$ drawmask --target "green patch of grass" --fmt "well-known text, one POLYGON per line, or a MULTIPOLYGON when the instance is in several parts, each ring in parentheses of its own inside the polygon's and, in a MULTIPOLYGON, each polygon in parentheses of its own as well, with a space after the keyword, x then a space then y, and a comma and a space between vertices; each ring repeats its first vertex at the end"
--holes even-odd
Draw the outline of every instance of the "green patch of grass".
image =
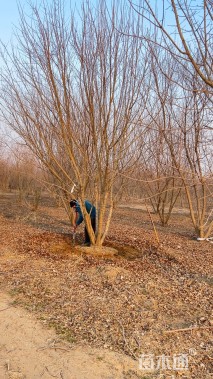
POLYGON ((21 305, 21 301, 17 299, 14 299, 14 300, 10 302, 10 306, 17 306, 21 305))
POLYGON ((9 293, 11 297, 12 296, 13 297, 21 293, 23 293, 23 289, 21 287, 18 287, 10 289, 9 293))
POLYGON ((95 358, 99 361, 103 361, 104 358, 102 356, 98 356, 95 358))
POLYGON ((41 302, 39 303, 28 303, 27 302, 23 303, 23 304, 26 310, 27 309, 29 311, 41 312, 45 310, 46 304, 41 302))
POLYGON ((50 321, 49 323, 48 321, 48 326, 55 329, 56 333, 63 339, 69 342, 70 343, 75 343, 76 341, 76 340, 69 329, 61 325, 54 321, 50 321))

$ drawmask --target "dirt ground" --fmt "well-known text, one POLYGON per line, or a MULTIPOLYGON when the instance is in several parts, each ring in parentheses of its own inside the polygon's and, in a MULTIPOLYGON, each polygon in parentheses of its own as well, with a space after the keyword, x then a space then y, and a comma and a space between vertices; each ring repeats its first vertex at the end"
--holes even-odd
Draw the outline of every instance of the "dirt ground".
POLYGON ((0 291, 0 333, 1 337, 0 350, 0 378, 19 379, 29 378, 30 379, 37 379, 39 378, 48 379, 52 377, 66 379, 97 379, 101 378, 105 379, 122 378, 124 373, 129 371, 131 367, 137 369, 136 363, 129 357, 102 349, 96 349, 82 346, 74 347, 73 345, 62 340, 51 330, 46 329, 30 313, 25 310, 13 305, 12 298, 0 291))
POLYGON ((73 378, 174 379, 208 379, 212 378, 212 344, 211 333, 213 325, 212 304, 212 257, 213 245, 207 242, 197 243, 187 213, 178 211, 167 228, 161 227, 155 215, 152 216, 158 231, 160 242, 158 248, 149 217, 143 209, 135 209, 133 204, 129 207, 122 207, 115 210, 110 231, 106 241, 107 246, 117 249, 118 253, 111 257, 88 255, 78 248, 83 239, 83 227, 78 231, 76 247, 73 243, 69 223, 63 209, 58 207, 48 198, 44 198, 37 212, 33 212, 25 205, 19 203, 16 194, 2 194, 0 198, 0 328, 1 335, 0 348, 0 378, 73 378))

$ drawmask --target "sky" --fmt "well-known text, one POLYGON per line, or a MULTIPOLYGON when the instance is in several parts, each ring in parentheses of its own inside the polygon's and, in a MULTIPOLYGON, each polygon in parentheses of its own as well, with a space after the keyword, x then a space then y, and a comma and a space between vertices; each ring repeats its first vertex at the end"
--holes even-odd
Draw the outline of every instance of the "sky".
MULTIPOLYGON (((15 0, 0 0, 0 41, 7 45, 10 43, 15 25, 18 26, 19 21, 18 2, 15 0)), ((8 138, 9 136, 4 124, 0 118, 0 141, 1 139, 1 135, 6 135, 8 138)), ((27 3, 27 0, 19 0, 20 5, 26 7, 27 3)), ((12 140, 14 136, 12 132, 11 135, 12 140)), ((0 59, 0 68, 1 66, 1 57, 0 59)), ((2 155, 2 151, 1 149, 1 153, 2 155)))
MULTIPOLYGON (((4 43, 6 44, 10 42, 15 26, 18 26, 19 22, 19 17, 18 4, 26 11, 26 13, 29 8, 29 4, 30 0, 0 0, 0 40, 4 43)), ((71 3, 72 4, 78 3, 81 1, 77 0, 65 0, 65 4, 71 3)), ((31 1, 34 3, 39 3, 39 1, 34 0, 36 1, 31 1)), ((51 0, 45 0, 50 3, 51 3, 51 0)))
MULTIPOLYGON (((15 26, 19 26, 19 17, 18 4, 20 4, 21 8, 23 8, 26 13, 29 8, 29 4, 30 0, 0 0, 0 40, 4 43, 6 44, 10 42, 15 26)), ((65 1, 68 5, 69 1, 74 4, 76 1, 68 0, 67 3, 66 0, 65 1)), ((36 1, 31 1, 34 3, 39 3, 39 1, 34 0, 36 1)), ((50 3, 51 3, 51 0, 45 0, 50 3)), ((77 4, 79 1, 77 0, 77 1, 77 4)))
MULTIPOLYGON (((26 12, 29 8, 29 4, 28 4, 30 0, 0 0, 0 40, 4 43, 6 44, 10 42, 15 26, 18 26, 19 22, 19 18, 18 5, 19 4, 23 7, 26 12)), ((65 4, 71 3, 72 5, 76 3, 76 4, 80 4, 80 0, 65 0, 65 4)), ((38 3, 39 3, 39 1, 34 0, 31 2, 38 3)), ((51 0, 45 0, 50 3, 51 3, 51 0)), ((154 3, 157 1, 155 0, 150 1, 154 3)), ((137 3, 138 0, 136 0, 133 4, 137 3)), ((107 0, 107 2, 111 3, 111 1, 107 0)), ((96 0, 92 0, 93 3, 96 0)), ((160 6, 160 3, 158 3, 158 6, 160 6)))
MULTIPOLYGON (((18 21, 19 17, 18 12, 18 8, 17 1, 15 0, 0 0, 0 37, 1 41, 7 44, 10 41, 14 27, 14 25, 18 25, 18 21)), ((26 7, 27 1, 25 0, 20 0, 19 3, 24 6, 24 3, 26 7)))

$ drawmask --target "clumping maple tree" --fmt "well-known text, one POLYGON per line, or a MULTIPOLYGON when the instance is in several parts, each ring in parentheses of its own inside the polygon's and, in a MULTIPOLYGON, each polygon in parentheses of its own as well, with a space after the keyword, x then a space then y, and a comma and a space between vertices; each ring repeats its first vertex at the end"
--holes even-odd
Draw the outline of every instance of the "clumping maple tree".
POLYGON ((67 195, 75 182, 77 186, 78 196, 92 244, 101 246, 108 230, 113 208, 113 193, 115 178, 128 162, 132 164, 137 158, 137 149, 133 150, 131 146, 136 143, 136 134, 137 120, 141 119, 144 107, 140 106, 144 95, 143 81, 147 70, 147 52, 143 47, 142 41, 128 39, 119 32, 120 28, 130 32, 132 27, 131 20, 133 16, 131 10, 126 15, 114 4, 108 11, 106 1, 101 1, 95 9, 88 1, 83 5, 77 19, 72 12, 68 17, 60 1, 54 0, 50 6, 44 1, 41 6, 31 5, 31 14, 29 18, 20 9, 20 24, 16 37, 16 47, 9 51, 5 48, 4 55, 5 67, 1 74, 1 100, 4 120, 22 139, 54 178, 55 182, 67 195), (83 201, 91 193, 92 200, 98 207, 98 226, 96 236, 91 226, 91 222, 83 201), (131 158, 127 158, 131 148, 131 158), (80 18, 78 25, 75 20, 80 18))

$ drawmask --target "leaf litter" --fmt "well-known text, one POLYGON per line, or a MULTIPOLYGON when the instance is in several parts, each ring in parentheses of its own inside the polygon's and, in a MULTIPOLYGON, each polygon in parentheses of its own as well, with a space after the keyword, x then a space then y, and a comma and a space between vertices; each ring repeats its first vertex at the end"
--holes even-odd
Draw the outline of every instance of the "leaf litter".
MULTIPOLYGON (((73 246, 69 225, 66 221, 66 217, 60 209, 61 223, 56 209, 51 208, 51 218, 48 214, 49 208, 43 206, 37 216, 37 221, 32 222, 14 212, 14 217, 1 215, 0 284, 14 294, 14 301, 37 314, 45 325, 55 328, 58 334, 73 344, 78 343, 125 353, 137 360, 142 354, 173 358, 176 354, 188 354, 188 370, 175 371, 175 378, 182 378, 183 373, 186 378, 210 378, 212 373, 212 344, 211 333, 213 324, 212 305, 212 244, 195 242, 189 226, 186 231, 181 227, 159 229, 161 245, 157 247, 154 238, 154 233, 148 225, 148 218, 146 214, 134 209, 117 209, 105 245, 117 248, 118 254, 111 258, 97 257, 82 253, 78 248, 73 246), (48 219, 48 231, 46 227, 48 219)), ((77 245, 83 240, 82 229, 77 238, 77 245)), ((159 377, 160 373, 156 371, 149 373, 149 377, 159 377)))

